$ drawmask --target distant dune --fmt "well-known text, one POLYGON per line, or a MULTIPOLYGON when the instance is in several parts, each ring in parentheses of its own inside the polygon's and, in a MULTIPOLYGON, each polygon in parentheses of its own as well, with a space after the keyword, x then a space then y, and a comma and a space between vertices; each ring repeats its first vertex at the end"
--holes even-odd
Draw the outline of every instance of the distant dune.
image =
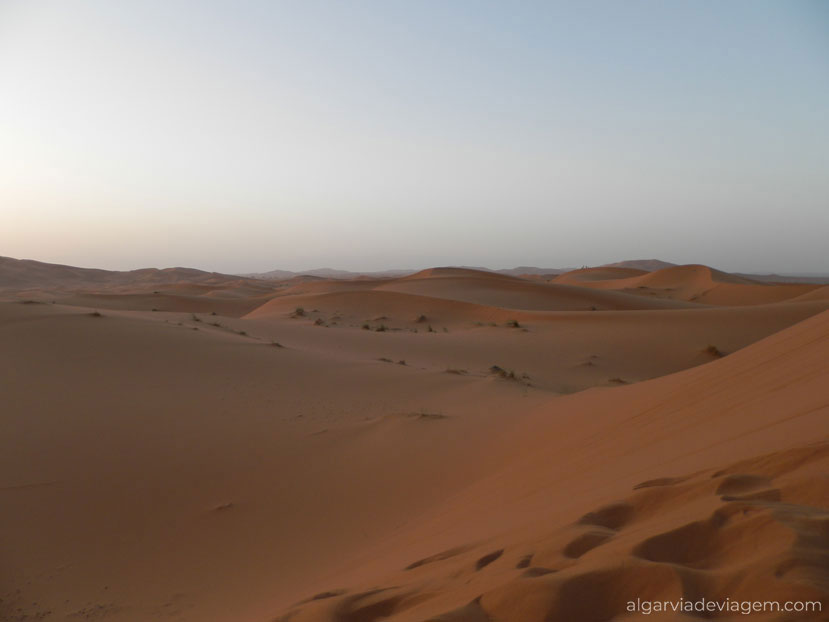
POLYGON ((26 290, 39 288, 44 289, 55 288, 59 289, 112 287, 122 285, 134 287, 142 286, 167 285, 182 283, 223 283, 239 281, 239 277, 201 271, 189 268, 143 269, 128 271, 114 271, 66 266, 35 261, 0 257, 0 289, 26 290))
POLYGON ((678 265, 672 263, 663 261, 656 259, 643 259, 639 260, 629 260, 608 264, 600 267, 621 268, 626 268, 651 272, 672 267, 678 265))
POLYGON ((713 305, 735 306, 773 303, 796 298, 820 288, 820 284, 792 283, 763 283, 744 277, 723 272, 702 265, 675 266, 641 274, 608 271, 622 268, 593 268, 566 273, 553 279, 552 283, 571 284, 606 290, 613 290, 643 296, 713 305))
MULTIPOLYGON (((0 390, 3 397, 0 442, 0 620, 240 621, 423 622, 588 622, 640 619, 625 609, 630 599, 819 600, 829 607, 826 470, 829 466, 829 293, 819 284, 762 282, 699 265, 665 267, 605 266, 525 278, 473 268, 439 267, 399 276, 248 278, 179 268, 114 272, 5 259, 0 261, 0 390)), ((754 613, 752 620, 791 622, 790 615, 754 613)), ((798 614, 797 620, 825 620, 824 613, 798 614)), ((653 614, 648 620, 695 619, 653 614)), ((744 620, 734 612, 715 619, 744 620)))

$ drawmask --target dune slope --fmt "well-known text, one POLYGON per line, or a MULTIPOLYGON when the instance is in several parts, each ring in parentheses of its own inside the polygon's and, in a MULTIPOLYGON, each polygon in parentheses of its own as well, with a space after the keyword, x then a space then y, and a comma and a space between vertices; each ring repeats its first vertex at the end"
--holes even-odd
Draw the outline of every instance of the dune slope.
MULTIPOLYGON (((594 391, 556 400, 522 423, 501 450, 502 466, 432 512, 339 575, 338 589, 291 607, 282 619, 302 620, 359 619, 423 620, 591 620, 634 619, 642 614, 627 611, 629 600, 732 599, 827 602, 829 491, 825 475, 829 462, 826 422, 829 411, 829 369, 820 363, 829 356, 829 312, 786 330, 721 361, 628 388, 594 391)), ((773 611, 753 614, 759 620, 790 620, 792 614, 773 611)), ((812 612, 796 619, 825 619, 823 613, 812 612)), ((717 619, 743 619, 739 610, 717 619)), ((678 619, 669 612, 655 619, 678 619)))

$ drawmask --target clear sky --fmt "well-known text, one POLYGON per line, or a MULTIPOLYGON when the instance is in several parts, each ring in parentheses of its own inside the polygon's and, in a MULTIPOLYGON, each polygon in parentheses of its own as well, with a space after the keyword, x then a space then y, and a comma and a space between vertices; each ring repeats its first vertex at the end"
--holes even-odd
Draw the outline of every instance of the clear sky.
POLYGON ((360 270, 455 265, 560 267, 650 257, 744 271, 829 272, 829 2, 735 1, 498 2, 447 0, 316 1, 90 0, 0 1, 0 255, 114 269, 182 265, 228 272, 331 267, 360 270))

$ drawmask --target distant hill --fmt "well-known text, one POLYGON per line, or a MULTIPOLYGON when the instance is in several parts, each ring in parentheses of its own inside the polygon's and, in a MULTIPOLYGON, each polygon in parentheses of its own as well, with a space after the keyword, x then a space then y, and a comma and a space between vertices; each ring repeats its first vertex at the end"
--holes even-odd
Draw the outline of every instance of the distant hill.
POLYGON ((599 267, 628 268, 642 270, 651 272, 670 267, 676 266, 676 264, 656 259, 641 259, 637 260, 628 260, 614 263, 606 264, 599 267))
POLYGON ((327 279, 351 279, 360 277, 389 278, 404 276, 415 273, 416 270, 401 269, 380 271, 371 271, 363 272, 333 269, 331 268, 319 268, 303 271, 290 271, 277 269, 265 272, 257 273, 246 273, 238 276, 249 278, 269 280, 287 280, 292 278, 305 276, 316 277, 327 279))
MULTIPOLYGON (((277 269, 259 273, 247 273, 239 275, 248 278, 272 280, 286 280, 302 276, 310 276, 331 279, 350 279, 362 277, 379 278, 394 278, 413 274, 418 271, 411 269, 393 269, 381 271, 369 271, 363 272, 343 270, 328 268, 318 268, 304 271, 290 271, 277 269)), ((463 265, 454 267, 462 269, 482 271, 512 276, 531 275, 556 275, 564 273, 573 268, 542 268, 530 266, 522 266, 506 269, 493 269, 481 266, 471 266, 463 265)))
POLYGON ((31 260, 0 257, 0 289, 12 290, 82 288, 94 288, 127 285, 133 286, 138 285, 149 287, 186 282, 210 284, 227 283, 239 281, 241 277, 187 268, 177 267, 164 269, 148 268, 129 271, 116 271, 88 268, 82 268, 65 265, 48 263, 31 260))

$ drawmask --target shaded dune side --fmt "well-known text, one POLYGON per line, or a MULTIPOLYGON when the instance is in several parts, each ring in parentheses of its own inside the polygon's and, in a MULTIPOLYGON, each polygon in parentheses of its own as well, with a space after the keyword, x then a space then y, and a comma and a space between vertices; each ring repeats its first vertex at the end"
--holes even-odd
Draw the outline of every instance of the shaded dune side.
POLYGON ((456 300, 497 307, 525 310, 550 311, 618 310, 686 308, 692 306, 678 301, 653 300, 620 292, 596 290, 573 285, 551 284, 525 280, 460 277, 446 277, 438 279, 410 279, 396 281, 380 285, 377 289, 456 300))
POLYGON ((647 299, 618 292, 605 292, 570 286, 554 286, 523 281, 499 281, 449 277, 437 279, 384 282, 372 288, 353 286, 333 285, 334 291, 327 291, 331 286, 320 284, 275 297, 251 313, 250 317, 289 312, 297 308, 323 308, 332 313, 361 317, 381 315, 416 318, 420 315, 440 314, 455 321, 504 321, 517 317, 516 312, 674 309, 688 308, 688 304, 672 301, 647 299))

